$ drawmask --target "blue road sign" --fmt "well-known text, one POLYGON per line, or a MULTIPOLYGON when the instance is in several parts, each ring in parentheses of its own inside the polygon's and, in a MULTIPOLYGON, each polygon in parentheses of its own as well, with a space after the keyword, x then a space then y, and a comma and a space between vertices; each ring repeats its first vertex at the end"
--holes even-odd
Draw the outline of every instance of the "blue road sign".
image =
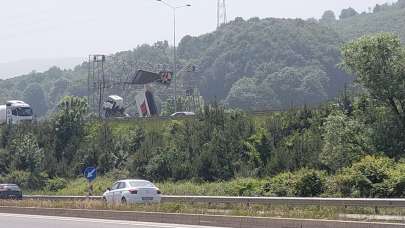
POLYGON ((94 167, 87 167, 84 172, 84 175, 87 180, 90 181, 90 182, 95 180, 97 175, 96 168, 94 167))

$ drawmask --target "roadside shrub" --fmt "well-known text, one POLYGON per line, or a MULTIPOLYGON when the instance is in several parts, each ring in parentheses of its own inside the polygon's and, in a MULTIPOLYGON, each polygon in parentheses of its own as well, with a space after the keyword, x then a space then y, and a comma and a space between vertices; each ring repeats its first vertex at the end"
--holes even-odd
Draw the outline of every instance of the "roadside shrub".
POLYGON ((65 179, 61 178, 53 178, 48 180, 46 185, 45 188, 46 191, 55 192, 59 191, 59 190, 63 189, 67 186, 68 182, 65 179))
POLYGON ((46 184, 48 180, 48 178, 47 174, 43 173, 31 173, 28 180, 28 188, 31 189, 36 189, 34 190, 42 189, 46 184))
POLYGON ((275 196, 280 197, 295 196, 295 192, 294 190, 297 182, 296 177, 293 173, 289 172, 285 172, 278 175, 270 179, 270 181, 264 185, 264 189, 266 197, 267 196, 275 196))
POLYGON ((400 162, 393 167, 388 174, 389 178, 385 180, 384 181, 375 192, 375 197, 392 197, 401 198, 405 197, 405 175, 404 177, 405 169, 405 163, 401 162, 400 162))
POLYGON ((159 181, 166 180, 170 178, 171 174, 170 162, 167 154, 163 152, 159 147, 158 150, 157 155, 153 157, 145 168, 145 175, 155 181, 159 181))
POLYGON ((2 177, 2 178, 1 182, 6 183, 16 184, 20 186, 22 188, 28 188, 28 180, 31 174, 29 172, 21 171, 12 171, 12 172, 2 177))
POLYGON ((325 192, 326 186, 327 175, 323 172, 310 169, 302 169, 292 173, 290 172, 282 173, 270 179, 270 180, 264 187, 265 194, 270 196, 287 197, 292 197, 296 196, 303 197, 312 197, 319 196, 325 192))
POLYGON ((2 182, 5 183, 11 183, 19 185, 21 188, 26 189, 40 189, 45 185, 47 181, 47 177, 45 173, 40 173, 36 174, 24 171, 12 171, 12 172, 2 178, 2 182))
POLYGON ((326 173, 320 171, 309 169, 303 169, 298 171, 295 175, 298 177, 296 177, 295 190, 295 195, 301 197, 313 197, 320 196, 325 191, 326 187, 326 173))
POLYGON ((360 193, 357 191, 356 187, 356 183, 359 182, 359 178, 362 178, 362 176, 359 176, 352 172, 348 172, 347 170, 344 172, 339 172, 334 176, 329 179, 327 185, 327 190, 326 195, 328 196, 339 197, 360 197, 360 193))
POLYGON ((335 192, 335 195, 346 197, 391 197, 394 193, 394 189, 398 184, 398 189, 401 190, 401 175, 394 171, 395 169, 393 160, 385 157, 367 156, 350 167, 342 170, 335 176, 332 179, 328 192, 335 192))
POLYGON ((264 183, 263 181, 255 179, 251 179, 245 178, 247 179, 238 179, 233 181, 228 184, 224 184, 225 186, 225 190, 226 195, 233 196, 258 196, 262 195, 262 187, 264 183))
POLYGON ((4 174, 8 172, 9 166, 8 168, 9 164, 9 156, 8 152, 4 149, 1 148, 1 144, 0 146, 0 174, 4 174))
POLYGON ((106 174, 105 177, 109 179, 116 180, 131 178, 129 171, 125 169, 114 169, 106 174))

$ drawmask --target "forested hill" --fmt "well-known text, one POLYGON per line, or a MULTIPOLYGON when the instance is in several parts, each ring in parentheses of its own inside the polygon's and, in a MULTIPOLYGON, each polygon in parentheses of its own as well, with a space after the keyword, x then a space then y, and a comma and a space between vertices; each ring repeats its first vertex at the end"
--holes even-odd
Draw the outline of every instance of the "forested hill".
MULTIPOLYGON (((393 5, 376 6, 373 13, 359 13, 351 9, 344 10, 338 20, 333 13, 327 11, 320 21, 315 20, 285 19, 262 19, 254 18, 247 20, 239 18, 221 27, 214 32, 197 37, 185 36, 179 44, 179 65, 193 64, 197 65, 197 72, 180 75, 179 90, 182 95, 188 86, 197 86, 205 99, 220 101, 230 106, 250 110, 268 110, 300 105, 318 103, 334 97, 341 91, 345 83, 351 81, 351 78, 338 69, 337 65, 340 61, 340 47, 347 41, 362 35, 384 31, 393 32, 400 35, 405 41, 405 0, 401 0, 393 5)), ((0 80, 0 104, 9 99, 22 99, 32 104, 38 116, 52 112, 61 97, 65 95, 87 96, 87 64, 83 63, 74 69, 64 71, 54 67, 43 73, 34 73, 7 80, 0 80)), ((153 45, 142 45, 130 51, 121 52, 108 57, 106 69, 108 74, 123 76, 137 68, 147 68, 160 64, 170 65, 172 50, 166 42, 158 42, 153 45)), ((171 88, 156 87, 159 104, 167 100, 171 88)), ((119 89, 113 92, 121 95, 119 89)), ((135 96, 133 91, 127 97, 135 96)))
POLYGON ((338 32, 342 38, 346 41, 352 40, 360 37, 364 35, 382 32, 390 32, 400 36, 403 42, 405 39, 405 0, 400 0, 392 4, 386 4, 373 6, 371 13, 360 13, 351 8, 343 10, 339 17, 339 20, 330 13, 330 11, 325 12, 323 20, 321 19, 324 23, 328 25, 338 32))
POLYGON ((195 77, 198 77, 198 86, 205 98, 216 98, 224 101, 231 106, 246 109, 271 109, 300 104, 315 103, 325 100, 336 95, 337 91, 349 78, 344 76, 336 67, 339 61, 339 47, 343 43, 336 32, 315 22, 299 20, 281 19, 259 19, 255 18, 245 21, 241 18, 237 18, 236 20, 220 28, 216 32, 199 37, 186 37, 182 40, 179 50, 181 58, 197 63, 201 70, 195 77))
MULTIPOLYGON (((339 60, 339 47, 342 43, 337 33, 330 29, 317 23, 300 20, 280 19, 251 19, 247 21, 239 18, 214 32, 198 37, 185 37, 181 42, 179 48, 180 63, 185 64, 191 63, 198 66, 197 72, 181 79, 179 84, 192 84, 196 84, 205 98, 211 100, 223 101, 234 107, 238 107, 246 109, 271 109, 294 104, 315 103, 333 97, 346 79, 335 67, 339 60)), ((83 64, 70 71, 62 71, 54 67, 47 72, 28 75, 0 82, 0 97, 3 102, 8 99, 23 99, 32 104, 39 115, 46 113, 48 109, 52 109, 63 95, 86 95, 87 64, 83 64)), ((106 71, 114 75, 121 75, 127 73, 128 69, 121 67, 134 65, 144 67, 138 63, 163 64, 169 64, 171 59, 171 49, 164 41, 151 46, 143 45, 131 51, 118 53, 108 59, 106 71)), ((163 101, 168 97, 160 97, 163 101)))

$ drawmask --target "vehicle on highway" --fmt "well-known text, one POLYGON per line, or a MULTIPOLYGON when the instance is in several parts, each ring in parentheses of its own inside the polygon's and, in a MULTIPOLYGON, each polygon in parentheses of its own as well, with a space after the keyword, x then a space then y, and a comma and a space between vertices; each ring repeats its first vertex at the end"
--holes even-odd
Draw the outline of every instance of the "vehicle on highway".
POLYGON ((191 116, 195 116, 195 113, 193 112, 176 112, 172 114, 171 113, 170 117, 182 117, 191 116))
POLYGON ((116 204, 120 203, 124 204, 149 203, 160 203, 161 199, 161 191, 152 183, 146 180, 132 179, 126 180, 121 180, 114 183, 112 187, 107 189, 105 193, 103 194, 103 198, 107 203, 112 204, 116 204))
POLYGON ((31 106, 23 101, 15 100, 10 100, 12 101, 7 101, 5 105, 0 105, 0 124, 16 124, 24 122, 31 122, 33 119, 33 112, 31 106))
POLYGON ((22 192, 18 185, 14 184, 0 184, 0 199, 16 199, 21 200, 22 198, 22 192))

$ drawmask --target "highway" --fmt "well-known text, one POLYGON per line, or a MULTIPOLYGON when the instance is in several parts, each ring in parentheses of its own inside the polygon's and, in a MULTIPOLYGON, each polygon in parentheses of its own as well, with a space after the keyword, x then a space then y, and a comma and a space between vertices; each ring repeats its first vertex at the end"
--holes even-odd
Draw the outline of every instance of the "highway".
POLYGON ((125 228, 123 227, 130 228, 207 228, 202 226, 177 225, 173 224, 163 224, 154 223, 134 222, 128 221, 110 220, 92 219, 76 218, 62 217, 44 216, 28 215, 10 214, 6 214, 0 213, 0 221, 1 227, 8 228, 74 228, 125 228))

